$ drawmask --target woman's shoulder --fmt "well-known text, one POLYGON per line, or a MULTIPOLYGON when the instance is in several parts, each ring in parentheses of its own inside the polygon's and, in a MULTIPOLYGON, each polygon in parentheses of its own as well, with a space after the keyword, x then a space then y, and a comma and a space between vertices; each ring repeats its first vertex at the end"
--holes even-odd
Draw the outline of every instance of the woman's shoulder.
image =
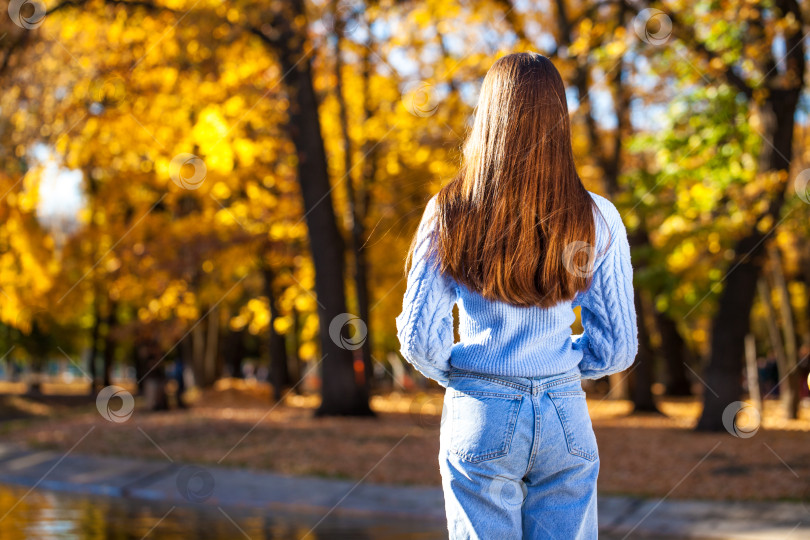
POLYGON ((416 233, 416 244, 421 246, 424 242, 426 246, 429 242, 427 241, 432 239, 436 230, 436 222, 438 215, 437 195, 433 195, 428 201, 423 210, 416 233))
POLYGON ((616 234, 624 231, 624 226, 621 214, 613 203, 604 196, 588 191, 595 203, 598 210, 594 215, 596 228, 597 240, 597 244, 600 252, 608 238, 615 240, 616 234))
POLYGON ((621 218, 617 208, 615 206, 610 200, 603 196, 593 192, 589 191, 588 192, 595 203, 600 212, 610 221, 621 218))
POLYGON ((438 211, 438 202, 437 204, 438 194, 434 194, 428 201, 423 211, 419 226, 420 232, 425 233, 433 228, 435 224, 434 221, 437 217, 438 211))
POLYGON ((433 217, 437 211, 438 205, 438 192, 437 194, 432 195, 425 206, 424 215, 428 217, 433 217))

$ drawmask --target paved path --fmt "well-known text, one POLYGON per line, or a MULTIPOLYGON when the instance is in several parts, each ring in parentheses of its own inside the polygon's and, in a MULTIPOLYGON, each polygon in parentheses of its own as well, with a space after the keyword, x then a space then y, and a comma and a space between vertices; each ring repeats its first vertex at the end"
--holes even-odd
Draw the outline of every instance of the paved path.
MULTIPOLYGON (((57 491, 165 501, 172 504, 194 504, 230 507, 248 507, 325 514, 381 517, 385 516, 434 521, 438 524, 445 520, 441 489, 431 487, 391 486, 309 477, 298 477, 266 472, 120 458, 94 457, 48 451, 27 450, 14 445, 0 444, 0 483, 57 491)), ((810 538, 810 504, 780 503, 684 501, 601 496, 599 502, 600 529, 604 538, 672 538, 784 540, 810 538)))

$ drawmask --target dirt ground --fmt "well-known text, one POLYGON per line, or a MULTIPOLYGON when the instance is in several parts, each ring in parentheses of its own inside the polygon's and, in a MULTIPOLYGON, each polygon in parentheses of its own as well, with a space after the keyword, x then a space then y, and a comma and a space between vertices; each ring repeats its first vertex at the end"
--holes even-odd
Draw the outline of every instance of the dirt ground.
MULTIPOLYGON (((266 385, 224 379, 213 390, 190 396, 191 408, 155 413, 136 408, 131 418, 119 424, 102 419, 92 400, 30 399, 0 387, 0 421, 0 439, 36 447, 68 451, 93 425, 97 428, 74 449, 75 453, 123 456, 271 470, 285 473, 356 479, 368 482, 439 485, 437 454, 442 392, 410 394, 392 393, 371 399, 378 418, 314 418, 318 397, 289 395, 282 404, 272 405, 266 385)), ((630 415, 631 403, 597 397, 588 400, 600 450, 601 465, 599 483, 601 493, 737 500, 800 500, 810 505, 810 403, 803 403, 799 421, 781 419, 778 401, 767 401, 760 429, 751 438, 739 438, 726 433, 697 433, 692 430, 701 408, 697 399, 660 399, 659 406, 665 415, 630 415)))

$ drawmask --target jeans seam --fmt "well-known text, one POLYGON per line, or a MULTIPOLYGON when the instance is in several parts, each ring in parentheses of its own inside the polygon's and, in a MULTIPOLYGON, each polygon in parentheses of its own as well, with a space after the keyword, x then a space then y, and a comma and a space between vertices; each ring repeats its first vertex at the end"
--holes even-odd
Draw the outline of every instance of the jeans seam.
POLYGON ((576 380, 580 380, 579 375, 570 375, 570 376, 553 381, 546 383, 541 384, 538 388, 538 390, 544 390, 558 386, 562 384, 576 380))
MULTIPOLYGON (((451 372, 450 377, 460 377, 483 380, 497 384, 506 386, 524 391, 526 393, 532 393, 533 390, 532 385, 526 385, 507 380, 494 376, 471 372, 451 372)), ((577 373, 551 381, 542 383, 535 388, 539 391, 561 385, 572 381, 581 379, 580 374, 577 373)))
POLYGON ((531 386, 529 386, 491 376, 474 373, 463 373, 453 372, 451 376, 484 380, 493 383, 511 387, 525 392, 531 394, 531 386))
POLYGON ((530 457, 526 472, 523 477, 528 475, 533 468, 539 446, 540 437, 541 415, 540 413, 539 396, 532 395, 533 416, 534 424, 532 442, 532 446, 530 452, 530 457))
POLYGON ((554 396, 581 396, 586 395, 586 392, 582 390, 573 390, 571 391, 558 391, 548 392, 549 395, 554 396))
POLYGON ((510 394, 495 392, 472 390, 456 390, 457 393, 452 396, 454 398, 466 396, 474 396, 491 397, 506 398, 513 399, 518 398, 522 399, 523 396, 520 394, 510 394))

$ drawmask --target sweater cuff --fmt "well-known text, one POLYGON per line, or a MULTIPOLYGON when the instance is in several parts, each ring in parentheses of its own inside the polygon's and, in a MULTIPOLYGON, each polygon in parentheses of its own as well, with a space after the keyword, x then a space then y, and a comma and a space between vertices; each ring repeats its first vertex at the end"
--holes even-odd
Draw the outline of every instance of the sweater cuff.
POLYGON ((583 356, 578 365, 580 370, 582 379, 598 379, 606 375, 606 369, 600 363, 598 357, 593 354, 590 345, 590 340, 588 334, 579 334, 577 335, 572 335, 573 349, 582 352, 583 356))
POLYGON ((418 362, 410 361, 411 365, 424 376, 429 379, 433 379, 440 385, 445 388, 447 388, 449 381, 449 371, 444 371, 434 366, 418 362))

